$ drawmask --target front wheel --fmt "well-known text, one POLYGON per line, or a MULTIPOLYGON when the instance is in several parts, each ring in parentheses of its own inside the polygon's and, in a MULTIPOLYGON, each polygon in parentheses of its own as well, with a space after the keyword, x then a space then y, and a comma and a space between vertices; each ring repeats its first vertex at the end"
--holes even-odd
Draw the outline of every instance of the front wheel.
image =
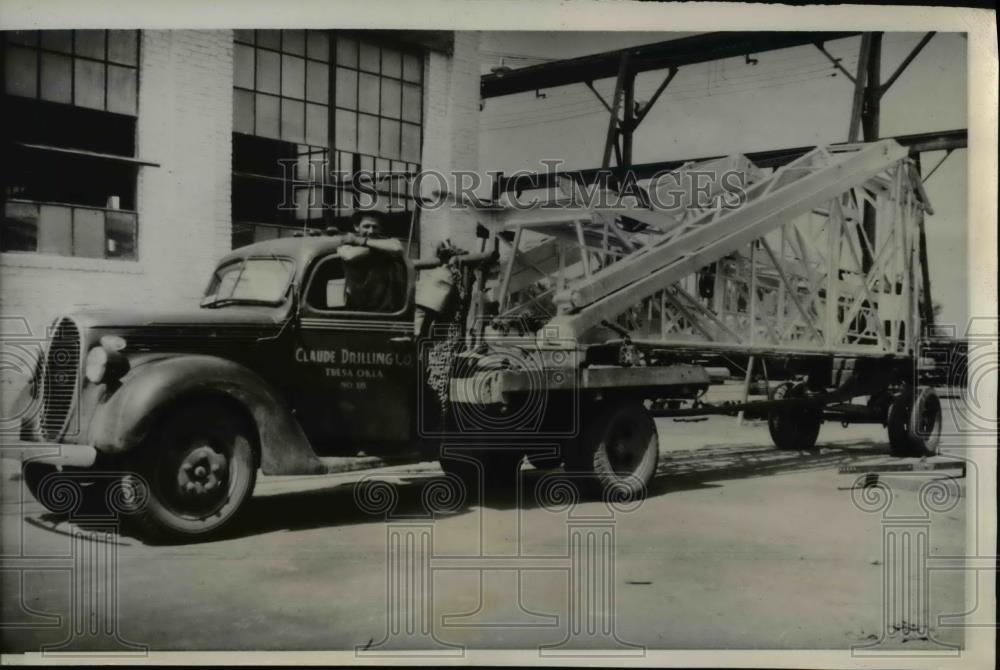
POLYGON ((198 541, 216 536, 231 523, 245 502, 251 497, 256 477, 257 460, 254 448, 254 432, 246 420, 225 407, 208 403, 183 407, 171 413, 161 425, 160 429, 140 450, 134 464, 131 485, 142 488, 148 495, 146 505, 130 519, 142 538, 153 541, 198 541))

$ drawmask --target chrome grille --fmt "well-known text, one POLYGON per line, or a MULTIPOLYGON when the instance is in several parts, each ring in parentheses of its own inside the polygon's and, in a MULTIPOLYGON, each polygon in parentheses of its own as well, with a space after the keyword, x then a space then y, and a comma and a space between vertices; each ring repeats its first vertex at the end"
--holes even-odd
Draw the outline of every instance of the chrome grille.
POLYGON ((43 368, 41 372, 41 431, 45 439, 54 440, 58 439, 69 421, 77 390, 81 359, 81 340, 79 330, 74 322, 68 318, 62 318, 57 324, 46 354, 43 368))

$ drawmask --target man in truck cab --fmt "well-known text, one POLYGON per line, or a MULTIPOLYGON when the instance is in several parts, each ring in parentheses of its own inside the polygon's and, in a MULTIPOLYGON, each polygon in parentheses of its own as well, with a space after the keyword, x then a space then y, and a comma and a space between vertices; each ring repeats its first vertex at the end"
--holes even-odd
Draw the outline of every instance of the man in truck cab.
POLYGON ((344 244, 338 248, 337 254, 344 262, 346 307, 350 310, 381 312, 395 312, 404 304, 407 285, 404 265, 398 261, 405 253, 398 239, 384 237, 382 213, 375 211, 357 211, 353 218, 355 232, 345 235, 344 244))

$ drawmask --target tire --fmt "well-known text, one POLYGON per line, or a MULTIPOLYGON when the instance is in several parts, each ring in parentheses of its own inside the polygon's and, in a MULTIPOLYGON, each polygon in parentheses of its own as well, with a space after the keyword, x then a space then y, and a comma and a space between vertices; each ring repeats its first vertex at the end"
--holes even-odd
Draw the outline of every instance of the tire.
POLYGON ((646 489, 656 471, 659 453, 659 441, 654 419, 639 401, 620 400, 598 411, 583 427, 576 453, 567 464, 567 469, 588 474, 591 493, 604 497, 612 496, 617 500, 636 500, 645 496, 646 489))
POLYGON ((244 504, 252 496, 258 462, 254 432, 241 417, 225 407, 214 403, 180 407, 171 413, 148 442, 142 445, 133 462, 130 484, 143 490, 147 501, 143 508, 127 519, 139 537, 149 542, 196 542, 216 537, 232 524, 244 504))
POLYGON ((23 466, 22 479, 33 498, 49 512, 75 518, 109 516, 110 512, 105 497, 110 482, 97 478, 89 480, 87 478, 60 473, 54 465, 32 461, 28 461, 23 466), (76 492, 78 496, 69 492, 76 492))
POLYGON ((924 387, 914 395, 913 389, 905 388, 893 400, 889 407, 887 426, 891 455, 897 457, 917 457, 932 456, 938 454, 942 425, 941 401, 932 387, 924 387))
POLYGON ((912 408, 912 392, 908 389, 904 389, 901 393, 894 397, 889 406, 887 417, 887 430, 891 456, 898 457, 907 457, 916 456, 908 435, 908 426, 909 418, 912 408))
MULTIPOLYGON (((822 421, 822 409, 818 406, 812 407, 787 409, 782 407, 769 410, 768 417, 769 432, 776 447, 781 450, 809 450, 815 447, 822 421)), ((806 397, 806 383, 785 382, 775 387, 771 394, 771 399, 776 400, 806 397)))
POLYGON ((924 455, 931 456, 940 454, 940 442, 943 424, 943 415, 940 399, 933 387, 924 387, 918 393, 911 411, 910 424, 912 438, 917 447, 923 451, 924 455))

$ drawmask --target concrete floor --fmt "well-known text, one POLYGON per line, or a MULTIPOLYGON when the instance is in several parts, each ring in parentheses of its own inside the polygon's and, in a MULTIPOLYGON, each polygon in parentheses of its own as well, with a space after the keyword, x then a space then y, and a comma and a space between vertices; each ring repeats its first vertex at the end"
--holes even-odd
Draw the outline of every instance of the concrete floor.
MULTIPOLYGON (((898 609, 886 613, 882 584, 887 573, 883 536, 898 515, 921 517, 930 555, 959 555, 964 548, 965 497, 939 512, 925 513, 915 488, 893 488, 892 506, 883 513, 861 510, 849 489, 858 475, 838 474, 838 465, 883 460, 888 449, 882 427, 825 425, 815 452, 779 452, 771 448, 765 425, 738 426, 735 419, 718 417, 694 423, 659 419, 661 462, 648 499, 631 510, 612 510, 598 501, 558 507, 557 489, 546 507, 533 494, 549 480, 539 470, 522 472, 523 504, 474 505, 426 516, 424 500, 440 477, 434 465, 381 473, 395 499, 390 518, 376 509, 378 489, 359 505, 354 484, 366 474, 299 478, 262 478, 240 526, 230 538, 204 544, 169 547, 146 546, 128 537, 114 537, 113 552, 89 540, 72 540, 75 526, 45 512, 4 470, 2 497, 4 650, 29 651, 66 642, 71 649, 127 649, 133 644, 160 650, 426 649, 444 652, 458 645, 480 648, 563 648, 756 649, 845 649, 885 638, 886 648, 926 649, 962 643, 962 629, 939 627, 932 615, 930 631, 912 631, 921 616, 898 609), (594 561, 571 559, 570 538, 589 535, 611 543, 594 561), (411 559, 402 566, 388 558, 387 547, 395 537, 419 538, 411 559), (408 577, 417 579, 412 611, 386 593, 404 593, 408 577), (87 593, 106 595, 106 575, 116 576, 117 607, 87 593), (77 569, 84 554, 105 573, 77 569), (399 634, 386 637, 394 621, 399 634)), ((912 592, 926 582, 930 614, 964 612, 963 573, 956 571, 904 578, 912 592)))

